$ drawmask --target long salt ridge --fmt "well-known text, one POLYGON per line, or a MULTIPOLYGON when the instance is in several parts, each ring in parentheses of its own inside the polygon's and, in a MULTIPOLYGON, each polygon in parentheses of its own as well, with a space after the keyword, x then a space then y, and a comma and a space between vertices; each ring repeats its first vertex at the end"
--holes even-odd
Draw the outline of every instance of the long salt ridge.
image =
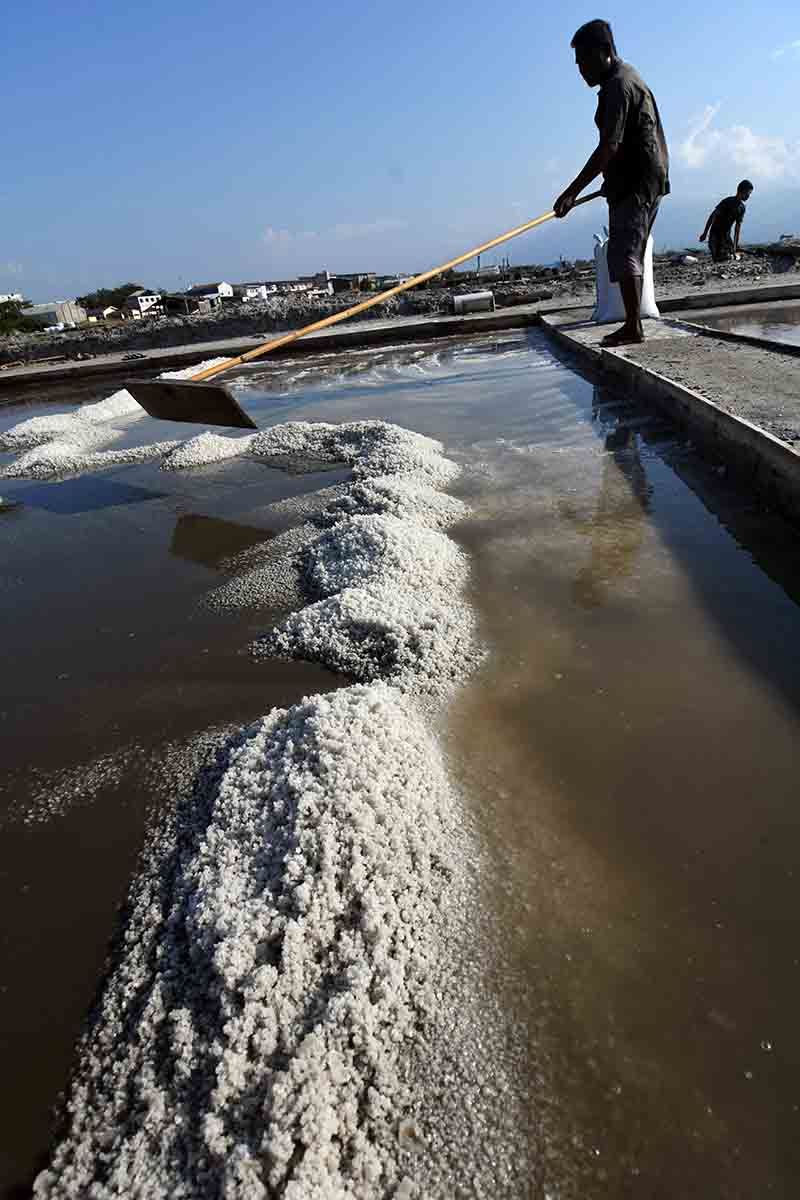
POLYGON ((437 905, 447 875, 444 827, 453 820, 452 798, 438 752, 413 708, 383 683, 310 698, 288 710, 276 710, 227 746, 214 773, 194 794, 132 888, 121 957, 83 1044, 69 1100, 70 1131, 34 1188, 38 1197, 193 1196, 373 1197, 390 1193, 405 1175, 397 1135, 413 1084, 404 1071, 404 1049, 433 1003, 430 987, 437 905))
MULTIPOLYGON (((252 436, 246 449, 278 464, 296 457, 350 462, 355 477, 291 539, 291 570, 306 594, 325 594, 278 626, 257 651, 314 658, 369 683, 310 698, 288 710, 276 710, 226 745, 216 766, 152 844, 143 871, 133 884, 117 963, 81 1048, 68 1105, 69 1130, 34 1188, 38 1197, 221 1195, 251 1200, 280 1195, 290 1200, 419 1196, 404 1120, 419 1081, 409 1077, 410 1050, 433 1020, 441 894, 458 869, 449 845, 458 810, 436 743, 427 731, 416 700, 446 691, 476 660, 471 611, 456 595, 467 578, 467 559, 441 530, 465 513, 459 501, 434 492, 458 472, 431 440, 377 421, 338 426, 289 423, 252 436)), ((245 592, 259 603, 257 564, 245 592)))

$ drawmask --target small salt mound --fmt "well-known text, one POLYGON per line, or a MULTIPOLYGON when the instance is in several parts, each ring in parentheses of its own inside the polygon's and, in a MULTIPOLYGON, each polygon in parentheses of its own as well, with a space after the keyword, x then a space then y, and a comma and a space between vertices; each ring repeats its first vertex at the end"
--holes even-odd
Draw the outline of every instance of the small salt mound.
POLYGON ((37 416, 21 422, 4 433, 0 433, 0 450, 9 451, 23 451, 53 440, 61 434, 69 435, 75 428, 75 415, 72 413, 37 416))
POLYGON ((367 1200, 395 1194, 410 1163, 396 1135, 412 1100, 409 1063, 424 1054, 435 1019, 433 981, 441 976, 439 922, 450 875, 450 837, 455 826, 455 806, 438 749, 412 707, 383 685, 346 689, 273 712, 230 743, 151 851, 129 897, 127 919, 104 994, 81 1046, 66 1113, 66 1132, 33 1188, 39 1200, 144 1196, 154 1200, 183 1196, 225 1196, 253 1200, 280 1195, 289 1200, 367 1200))
POLYGON ((172 440, 118 450, 87 452, 84 445, 70 440, 59 440, 30 450, 0 471, 0 477, 43 479, 80 474, 87 471, 105 469, 117 466, 137 464, 162 455, 181 443, 172 440))
POLYGON ((444 694, 473 667, 478 654, 471 611, 458 597, 469 575, 467 557, 440 529, 463 517, 467 508, 457 499, 440 496, 436 488, 460 470, 442 455, 440 442, 377 420, 340 424, 289 422, 255 434, 249 452, 276 463, 299 458, 345 462, 364 469, 365 476, 328 494, 324 510, 313 504, 304 509, 309 520, 328 529, 314 537, 312 524, 295 529, 295 539, 274 540, 268 555, 208 597, 214 607, 278 603, 277 588, 322 598, 292 614, 252 647, 256 657, 279 656, 310 659, 357 680, 391 679, 400 689, 432 695, 444 694), (393 474, 380 474, 378 469, 391 467, 393 474))
POLYGON ((310 545, 304 557, 303 583, 310 595, 325 598, 347 587, 364 585, 378 578, 384 586, 393 583, 401 588, 419 580, 425 589, 448 588, 458 592, 465 582, 468 570, 465 554, 446 536, 417 522, 385 515, 358 515, 342 519, 310 545))
POLYGON ((121 389, 103 400, 82 405, 75 415, 77 420, 94 424, 126 416, 139 411, 140 407, 131 394, 127 389, 121 389))
MULTIPOLYGON (((139 404, 127 389, 121 389, 103 400, 83 405, 75 415, 76 419, 93 423, 106 421, 133 414, 145 415, 139 404)), ((158 377, 164 379, 186 379, 201 371, 225 361, 225 359, 218 357, 184 369, 162 372, 158 377)))
POLYGON ((211 608, 276 607, 300 607, 306 600, 300 590, 300 571, 294 560, 300 561, 317 535, 315 526, 329 527, 345 517, 385 513, 417 521, 432 528, 442 529, 462 519, 469 510, 462 501, 439 492, 410 474, 399 478, 389 477, 350 484, 339 484, 313 493, 276 502, 263 510, 264 518, 280 523, 299 519, 312 523, 294 527, 272 540, 266 547, 260 546, 237 557, 229 566, 236 572, 233 578, 209 594, 206 601, 211 608))
POLYGON ((112 419, 127 415, 140 407, 127 390, 123 388, 102 401, 82 406, 74 412, 49 414, 31 418, 18 424, 0 436, 0 448, 20 451, 62 439, 86 445, 95 444, 119 435, 118 431, 111 429, 105 431, 94 427, 112 419))
MULTIPOLYGON (((0 435, 0 450, 22 451, 53 442, 65 440, 75 445, 89 446, 111 441, 120 435, 120 431, 108 427, 104 429, 95 427, 104 425, 109 421, 134 414, 145 415, 139 404, 127 389, 120 389, 103 400, 83 405, 75 411, 42 415, 23 421, 0 435)), ((159 377, 182 379, 225 360, 219 357, 186 369, 164 373, 159 377)))
POLYGON ((368 478, 390 474, 413 472, 442 487, 459 473, 458 465, 443 457, 441 443, 395 425, 380 421, 358 421, 336 425, 327 423, 287 422, 259 432, 253 439, 249 452, 276 465, 301 459, 349 463, 356 478, 368 478))
POLYGON ((461 471, 458 465, 441 454, 441 444, 417 434, 411 435, 395 426, 388 426, 393 435, 380 439, 376 438, 367 443, 363 452, 353 464, 353 474, 356 479, 363 479, 411 473, 437 487, 443 487, 454 480, 461 471), (394 431, 406 434, 405 438, 394 436, 394 431))
POLYGON ((335 453, 335 432, 338 427, 324 422, 313 423, 289 421, 263 430, 255 435, 250 447, 251 454, 270 460, 279 461, 305 456, 319 460, 349 461, 335 453))
POLYGON ((251 646, 255 657, 278 656, 311 660, 359 681, 388 680, 404 691, 444 695, 473 669, 477 655, 472 611, 462 600, 399 587, 394 581, 384 586, 352 587, 294 613, 251 646))
POLYGON ((379 421, 362 421, 342 426, 339 441, 344 446, 353 446, 351 459, 355 478, 369 478, 413 472, 438 486, 443 486, 459 473, 458 465, 443 457, 441 442, 393 424, 379 421))
POLYGON ((299 589, 300 576, 297 564, 300 556, 317 532, 314 527, 305 524, 288 530, 266 543, 247 551, 236 559, 237 573, 225 583, 207 594, 205 601, 208 607, 218 610, 248 608, 262 609, 277 608, 283 611, 303 605, 305 598, 299 589))
POLYGON ((282 500, 273 502, 260 510, 265 521, 276 528, 296 524, 298 520, 312 522, 316 525, 334 523, 330 520, 321 521, 321 515, 325 509, 348 493, 352 484, 338 483, 307 493, 287 497, 282 500))
POLYGON ((433 528, 444 529, 464 518, 470 510, 462 501, 437 490, 413 474, 395 476, 389 475, 356 482, 340 491, 322 511, 313 517, 315 523, 323 526, 335 523, 344 516, 372 513, 416 520, 433 528))
POLYGON ((188 440, 166 455, 161 465, 161 470, 179 470, 214 463, 242 455, 247 451, 254 435, 248 435, 236 437, 219 435, 207 431, 188 440))

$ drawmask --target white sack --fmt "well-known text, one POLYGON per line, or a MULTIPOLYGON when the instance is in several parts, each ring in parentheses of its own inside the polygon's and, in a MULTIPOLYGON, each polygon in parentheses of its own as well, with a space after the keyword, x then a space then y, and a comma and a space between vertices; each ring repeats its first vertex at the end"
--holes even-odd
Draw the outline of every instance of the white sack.
MULTIPOLYGON (((593 314, 593 321, 599 324, 625 321, 625 310, 619 285, 610 282, 608 274, 607 255, 608 231, 604 230, 604 239, 595 234, 596 304, 593 314)), ((645 252, 641 310, 641 318, 656 318, 660 316, 655 299, 653 275, 653 239, 651 234, 648 240, 645 252)))

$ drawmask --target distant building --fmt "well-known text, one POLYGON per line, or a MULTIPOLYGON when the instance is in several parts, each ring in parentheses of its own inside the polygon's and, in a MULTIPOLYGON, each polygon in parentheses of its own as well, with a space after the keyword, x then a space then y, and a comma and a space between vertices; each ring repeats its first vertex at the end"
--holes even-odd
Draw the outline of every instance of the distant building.
POLYGON ((31 305, 24 310, 24 315, 34 320, 43 328, 55 326, 73 327, 86 321, 87 317, 87 310, 73 301, 64 300, 31 305))
POLYGON ((276 291, 281 294, 306 293, 312 290, 314 286, 310 276, 303 279, 298 278, 289 280, 273 281, 274 286, 276 291))
POLYGON ((255 300, 266 299, 269 294, 273 294, 278 290, 275 284, 263 282, 252 282, 233 285, 233 290, 235 297, 245 304, 255 300))
POLYGON ((232 298, 234 295, 234 289, 232 285, 224 281, 195 285, 187 290, 186 295, 195 298, 216 300, 220 302, 226 298, 232 298))
POLYGON ((119 307, 112 305, 101 308, 91 308, 87 310, 88 319, 90 323, 95 323, 99 321, 112 320, 119 320, 123 319, 123 314, 119 307))
POLYGON ((334 293, 346 291, 357 291, 362 289, 365 285, 373 285, 376 281, 376 272, 362 272, 364 273, 344 274, 339 274, 332 276, 331 281, 334 293))
POLYGON ((7 294, 0 294, 0 304, 11 303, 24 303, 24 297, 19 293, 9 293, 7 294))
POLYGON ((298 277, 298 283, 305 285, 305 291, 310 296, 321 296, 333 294, 334 289, 332 275, 326 270, 315 273, 313 276, 302 276, 298 277))
POLYGON ((201 315, 209 313, 215 308, 221 305, 222 301, 219 297, 213 298, 206 298, 195 296, 191 296, 186 293, 168 293, 161 298, 168 315, 201 315))
POLYGON ((162 296, 162 301, 167 315, 174 314, 188 314, 196 308, 197 301, 193 301, 191 308, 189 299, 186 294, 182 293, 167 293, 162 296))
POLYGON ((163 314, 164 310, 161 295, 144 289, 139 289, 126 298, 122 306, 125 315, 133 319, 141 319, 146 316, 155 317, 163 314))

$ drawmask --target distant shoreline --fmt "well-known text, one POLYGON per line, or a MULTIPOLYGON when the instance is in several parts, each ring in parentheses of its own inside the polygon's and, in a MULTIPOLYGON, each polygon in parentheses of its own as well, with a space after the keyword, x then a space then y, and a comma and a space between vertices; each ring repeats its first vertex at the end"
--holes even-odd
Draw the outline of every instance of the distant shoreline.
MULTIPOLYGON (((172 317, 87 327, 51 334, 14 334, 0 337, 0 368, 45 365, 50 358, 63 365, 85 360, 100 367, 103 359, 157 350, 190 351, 193 346, 235 339, 264 339, 287 332, 347 308, 365 298, 365 293, 344 293, 334 298, 304 298, 300 295, 279 296, 246 305, 238 304, 201 316, 172 317)), ((655 269, 656 294, 662 298, 692 292, 731 290, 783 280, 788 283, 798 274, 798 262, 747 255, 739 262, 715 265, 707 257, 686 263, 675 259, 657 259, 655 269)), ((492 287, 498 309, 529 305, 587 302, 594 294, 594 268, 573 269, 559 273, 542 268, 519 280, 497 280, 492 287)), ((395 298, 364 313, 359 320, 388 320, 418 316, 443 316, 452 314, 452 295, 490 286, 483 282, 470 281, 453 287, 420 289, 395 298)), ((109 369, 114 369, 117 362, 109 361, 109 369)))

